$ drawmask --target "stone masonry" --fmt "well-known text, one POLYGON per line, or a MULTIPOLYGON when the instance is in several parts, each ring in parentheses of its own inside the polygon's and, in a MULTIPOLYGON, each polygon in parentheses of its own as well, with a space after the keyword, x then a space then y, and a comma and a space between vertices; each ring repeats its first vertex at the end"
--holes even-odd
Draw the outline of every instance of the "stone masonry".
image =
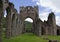
POLYGON ((38 6, 33 6, 35 7, 29 6, 25 6, 27 7, 21 6, 20 7, 20 13, 18 13, 14 6, 15 5, 7 0, 0 0, 0 42, 2 42, 2 22, 4 14, 5 9, 7 13, 6 20, 6 26, 5 37, 8 38, 13 37, 19 35, 23 33, 25 33, 24 22, 25 19, 27 18, 31 18, 33 20, 33 24, 32 33, 39 36, 44 35, 60 35, 60 27, 56 25, 56 22, 55 15, 52 11, 49 15, 48 18, 48 20, 43 22, 39 17, 38 10, 38 6))

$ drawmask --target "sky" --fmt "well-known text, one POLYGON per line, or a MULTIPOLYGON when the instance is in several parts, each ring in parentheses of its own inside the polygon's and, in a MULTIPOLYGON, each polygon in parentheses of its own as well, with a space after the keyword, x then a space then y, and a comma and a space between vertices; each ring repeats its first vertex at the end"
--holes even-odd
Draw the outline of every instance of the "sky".
MULTIPOLYGON (((48 16, 50 12, 54 12, 54 13, 56 17, 56 24, 60 26, 60 0, 8 0, 14 4, 16 9, 17 9, 18 12, 18 14, 20 9, 18 8, 21 6, 34 6, 38 5, 39 7, 39 17, 42 21, 46 20, 47 21, 48 16)), ((28 21, 32 22, 33 20, 29 18, 27 18, 26 21, 28 21)))

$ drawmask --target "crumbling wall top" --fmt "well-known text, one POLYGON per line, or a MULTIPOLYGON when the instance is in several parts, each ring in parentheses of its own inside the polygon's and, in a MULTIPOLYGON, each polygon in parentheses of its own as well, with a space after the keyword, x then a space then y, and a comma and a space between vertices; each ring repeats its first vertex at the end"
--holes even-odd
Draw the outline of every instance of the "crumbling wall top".
POLYGON ((21 5, 20 10, 26 10, 24 9, 31 10, 29 9, 38 10, 38 6, 33 6, 35 7, 29 6, 22 6, 21 5))
POLYGON ((12 8, 14 8, 14 4, 10 2, 9 1, 9 6, 12 8))
POLYGON ((54 16, 55 16, 53 12, 51 12, 48 17, 49 18, 53 17, 54 16))

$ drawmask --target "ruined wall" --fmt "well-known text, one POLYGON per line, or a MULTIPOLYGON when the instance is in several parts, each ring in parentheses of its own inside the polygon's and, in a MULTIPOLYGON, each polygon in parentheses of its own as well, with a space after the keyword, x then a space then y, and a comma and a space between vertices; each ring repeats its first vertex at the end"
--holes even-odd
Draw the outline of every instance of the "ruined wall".
POLYGON ((38 36, 41 36, 42 34, 42 30, 41 29, 43 28, 41 28, 43 24, 43 22, 39 19, 37 19, 37 24, 36 22, 37 26, 36 31, 38 36))
POLYGON ((4 13, 5 9, 7 11, 6 22, 6 34, 5 32, 6 36, 5 34, 6 38, 10 38, 10 37, 18 35, 17 32, 18 34, 17 30, 18 31, 17 27, 18 29, 17 24, 18 26, 17 22, 18 24, 17 20, 18 16, 16 15, 18 14, 16 9, 14 8, 14 4, 8 1, 8 0, 4 0, 2 1, 3 3, 3 9, 2 9, 4 13))
POLYGON ((53 12, 50 13, 48 17, 48 20, 43 22, 39 19, 38 12, 38 6, 33 6, 35 7, 29 6, 23 7, 25 6, 20 7, 20 11, 19 15, 16 9, 15 10, 14 4, 10 2, 7 0, 0 0, 0 42, 2 42, 2 22, 4 14, 5 9, 7 11, 6 22, 6 31, 5 35, 6 33, 6 38, 8 38, 19 35, 25 32, 24 25, 24 20, 27 18, 32 18, 33 20, 33 30, 32 28, 33 33, 39 36, 44 35, 58 35, 56 34, 59 32, 60 35, 60 28, 59 30, 57 33, 58 28, 56 25, 56 23, 55 16, 53 12))
POLYGON ((2 42, 2 25, 3 13, 3 2, 4 1, 0 0, 0 42, 2 42))
POLYGON ((53 12, 51 12, 48 17, 48 20, 43 22, 38 21, 40 22, 36 23, 39 24, 38 27, 42 29, 38 31, 40 31, 41 35, 57 35, 57 31, 56 22, 55 16, 53 12), (41 27, 39 27, 39 26, 40 26, 41 27))
POLYGON ((16 16, 17 12, 15 8, 14 10, 14 14, 13 12, 12 18, 11 29, 12 34, 10 35, 15 36, 16 36, 16 32, 17 28, 16 26, 16 22, 17 14, 16 16))
POLYGON ((36 23, 37 19, 35 18, 38 18, 38 7, 37 6, 31 7, 33 6, 29 6, 25 7, 24 6, 20 7, 20 16, 21 24, 20 25, 22 29, 22 32, 25 32, 24 27, 24 20, 27 18, 32 18, 33 20, 33 21, 34 27, 33 25, 34 29, 33 27, 33 32, 36 32, 36 23))
POLYGON ((48 20, 45 22, 44 23, 45 29, 46 27, 45 31, 47 35, 57 35, 57 33, 56 22, 55 16, 53 12, 51 12, 48 17, 48 20))
POLYGON ((52 35, 57 35, 56 32, 57 30, 56 25, 56 21, 55 16, 53 12, 52 11, 49 15, 48 20, 48 22, 51 26, 52 27, 51 30, 52 35))
POLYGON ((11 30, 10 28, 11 32, 11 36, 13 36, 11 37, 19 35, 20 33, 20 28, 19 30, 20 26, 20 19, 19 15, 17 11, 14 7, 14 4, 13 3, 10 4, 11 6, 10 5, 11 9, 11 30))

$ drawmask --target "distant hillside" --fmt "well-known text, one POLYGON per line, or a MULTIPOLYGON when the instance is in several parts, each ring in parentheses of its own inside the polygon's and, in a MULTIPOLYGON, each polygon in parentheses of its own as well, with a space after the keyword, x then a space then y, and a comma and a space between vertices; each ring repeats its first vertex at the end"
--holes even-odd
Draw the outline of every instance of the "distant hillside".
POLYGON ((30 22, 25 21, 25 28, 26 32, 32 32, 33 24, 30 22))
POLYGON ((33 24, 31 22, 25 21, 25 28, 32 28, 33 24))

